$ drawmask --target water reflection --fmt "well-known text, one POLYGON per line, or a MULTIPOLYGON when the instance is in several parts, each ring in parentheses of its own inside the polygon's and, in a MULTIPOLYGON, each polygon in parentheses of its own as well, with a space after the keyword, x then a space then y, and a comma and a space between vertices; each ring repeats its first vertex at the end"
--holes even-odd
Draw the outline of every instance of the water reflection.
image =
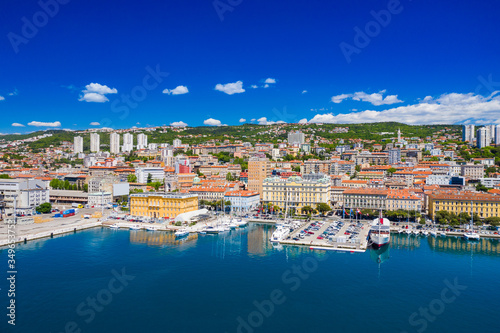
POLYGON ((414 250, 426 243, 433 251, 439 251, 456 254, 470 254, 472 250, 475 254, 500 256, 500 242, 496 239, 482 238, 476 241, 469 241, 457 236, 439 237, 425 237, 401 234, 391 234, 391 245, 389 246, 399 249, 405 249, 414 250))
POLYGON ((156 231, 136 230, 132 231, 131 229, 130 234, 130 242, 133 244, 146 244, 149 246, 154 246, 161 247, 171 245, 181 246, 185 248, 195 246, 196 242, 198 238, 198 233, 190 234, 186 237, 179 238, 175 236, 174 232, 156 231))

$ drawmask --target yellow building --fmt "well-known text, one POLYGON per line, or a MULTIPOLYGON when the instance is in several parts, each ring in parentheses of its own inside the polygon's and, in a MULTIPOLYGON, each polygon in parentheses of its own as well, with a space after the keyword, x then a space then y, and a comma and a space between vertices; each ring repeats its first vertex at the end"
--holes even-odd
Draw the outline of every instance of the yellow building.
POLYGON ((149 193, 139 193, 130 195, 130 213, 134 216, 143 216, 155 218, 175 218, 180 214, 193 211, 198 210, 198 197, 196 194, 174 193, 165 193, 151 192, 149 193))
POLYGON ((316 208, 317 204, 322 203, 330 205, 331 189, 330 178, 327 176, 317 180, 305 180, 298 176, 293 176, 286 179, 282 179, 278 177, 272 177, 266 178, 263 182, 263 198, 262 200, 264 204, 270 204, 280 207, 280 209, 291 208, 295 208, 299 214, 300 209, 305 206, 316 208))
POLYGON ((433 219, 436 212, 442 210, 455 213, 457 215, 463 212, 467 213, 471 216, 471 208, 473 213, 477 213, 481 218, 494 217, 500 216, 500 196, 484 193, 461 191, 463 192, 439 192, 428 194, 428 206, 429 214, 433 219))

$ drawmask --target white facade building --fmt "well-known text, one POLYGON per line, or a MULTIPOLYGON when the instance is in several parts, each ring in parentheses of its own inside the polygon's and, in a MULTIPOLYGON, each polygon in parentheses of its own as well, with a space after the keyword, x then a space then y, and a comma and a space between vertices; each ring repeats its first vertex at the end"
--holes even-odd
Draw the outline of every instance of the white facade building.
POLYGON ((93 193, 89 193, 88 196, 88 204, 91 208, 93 206, 95 207, 99 207, 107 205, 112 203, 112 193, 108 192, 97 192, 93 193))
POLYGON ((487 146, 489 146, 490 143, 489 128, 485 127, 482 127, 477 130, 477 147, 479 148, 483 148, 487 146))
POLYGON ((165 173, 164 168, 158 168, 152 167, 148 168, 147 167, 143 168, 136 168, 135 173, 135 174, 137 178, 137 182, 142 183, 147 183, 148 176, 150 173, 152 177, 152 181, 158 181, 163 182, 165 177, 165 173))
POLYGON ((146 134, 140 133, 137 137, 137 149, 143 149, 147 147, 148 145, 148 138, 146 134))
POLYGON ((225 194, 224 199, 226 201, 231 201, 231 212, 244 213, 248 212, 259 207, 260 203, 260 196, 258 192, 252 191, 230 191, 225 194))
POLYGON ((83 138, 80 136, 76 136, 78 137, 74 137, 74 149, 73 149, 75 154, 82 153, 83 153, 83 138))
POLYGON ((93 152, 99 152, 100 150, 100 137, 98 133, 91 133, 90 136, 90 151, 93 152))
POLYGON ((123 144, 122 151, 125 152, 131 152, 133 149, 133 135, 129 133, 125 133, 123 136, 123 144))
POLYGON ((49 202, 49 191, 46 184, 42 180, 20 179, 0 179, 0 193, 3 194, 5 203, 5 213, 8 215, 14 213, 14 199, 16 199, 16 213, 21 214, 34 213, 36 207, 43 203, 49 202))
POLYGON ((475 137, 475 129, 474 125, 463 125, 462 134, 462 141, 472 143, 475 137))
POLYGON ((292 132, 288 133, 288 143, 291 144, 302 144, 305 142, 305 138, 303 133, 299 131, 295 131, 297 132, 292 132))
POLYGON ((119 154, 120 152, 120 136, 119 134, 114 132, 110 134, 110 152, 113 154, 119 154))
POLYGON ((173 147, 176 148, 180 147, 182 144, 181 140, 179 139, 174 139, 173 142, 173 147))

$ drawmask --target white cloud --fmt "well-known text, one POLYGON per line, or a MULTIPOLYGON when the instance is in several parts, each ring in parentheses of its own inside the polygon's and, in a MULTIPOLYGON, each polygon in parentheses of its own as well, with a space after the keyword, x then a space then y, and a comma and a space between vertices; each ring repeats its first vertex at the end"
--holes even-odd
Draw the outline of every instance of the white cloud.
POLYGON ((178 122, 174 122, 170 123, 170 126, 179 127, 184 127, 188 126, 188 124, 182 121, 176 121, 178 122))
POLYGON ((488 96, 483 96, 472 93, 463 94, 459 93, 453 93, 443 94, 437 98, 427 97, 419 103, 379 111, 369 110, 344 114, 319 114, 309 121, 312 123, 366 123, 396 121, 409 124, 454 124, 468 122, 480 124, 489 123, 500 124, 500 96, 498 91, 488 96))
POLYGON ((307 124, 308 122, 306 118, 299 120, 298 124, 307 124))
POLYGON ((258 87, 258 86, 254 84, 255 85, 251 85, 252 90, 253 89, 257 89, 258 87))
POLYGON ((250 120, 253 122, 257 120, 254 118, 250 120))
POLYGON ((6 99, 2 96, 0 96, 0 101, 4 100, 6 99))
POLYGON ((15 96, 18 95, 18 90, 17 89, 13 89, 15 90, 7 95, 11 96, 15 96))
POLYGON ((84 90, 82 90, 83 95, 80 95, 79 101, 93 102, 102 103, 109 101, 109 99, 104 95, 109 94, 115 94, 118 92, 117 89, 108 87, 108 86, 95 83, 91 83, 86 85, 84 90))
POLYGON ((388 95, 384 97, 383 94, 385 94, 386 90, 383 90, 378 93, 367 94, 367 93, 360 91, 353 94, 342 94, 334 96, 331 99, 333 103, 340 103, 344 100, 350 98, 353 100, 360 101, 368 102, 372 104, 377 106, 382 105, 387 105, 404 102, 401 100, 399 100, 397 95, 388 95))
POLYGON ((274 84, 276 83, 276 79, 272 78, 267 78, 265 81, 266 84, 274 84))
POLYGON ((136 125, 140 125, 140 122, 137 122, 136 125))
POLYGON ((62 124, 58 121, 54 122, 46 122, 34 121, 30 121, 32 122, 28 123, 29 126, 42 127, 60 127, 61 125, 62 124))
POLYGON ((17 127, 25 127, 25 125, 18 123, 12 123, 12 125, 10 126, 17 127))
POLYGON ((262 87, 264 88, 268 88, 269 86, 269 84, 266 84, 262 87))
POLYGON ((237 93, 241 93, 245 92, 245 89, 243 89, 243 83, 242 81, 238 81, 234 83, 221 84, 217 84, 214 89, 225 93, 229 95, 231 95, 237 93))
POLYGON ((100 126, 100 123, 98 122, 91 122, 90 125, 93 126, 100 126))
POLYGON ((308 91, 307 90, 303 90, 302 93, 302 94, 306 94, 308 91))
POLYGON ((221 126, 222 124, 220 120, 212 119, 214 118, 210 118, 203 121, 205 122, 202 122, 206 125, 213 126, 221 126))
POLYGON ((187 87, 182 85, 180 85, 175 88, 170 90, 168 89, 163 90, 163 93, 171 95, 178 95, 185 94, 189 92, 187 87))
POLYGON ((287 122, 281 120, 277 121, 271 121, 266 119, 268 118, 264 117, 260 117, 262 118, 257 119, 258 124, 261 125, 266 125, 283 124, 287 122))
POLYGON ((241 123, 247 122, 246 121, 246 119, 242 118, 238 121, 241 123))

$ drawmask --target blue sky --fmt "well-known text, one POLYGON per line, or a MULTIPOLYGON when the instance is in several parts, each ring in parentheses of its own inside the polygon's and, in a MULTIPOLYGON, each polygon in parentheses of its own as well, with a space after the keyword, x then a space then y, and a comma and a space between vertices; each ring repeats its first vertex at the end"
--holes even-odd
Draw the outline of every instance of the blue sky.
POLYGON ((0 109, 3 116, 0 133, 26 132, 52 127, 75 129, 98 127, 124 128, 138 126, 185 123, 191 126, 239 124, 241 119, 252 123, 295 122, 324 122, 345 123, 395 120, 410 123, 497 123, 500 119, 500 97, 494 92, 500 89, 500 27, 497 16, 500 11, 500 3, 496 1, 461 1, 450 3, 423 0, 379 1, 274 1, 248 0, 138 1, 52 0, 38 2, 31 0, 5 0, 0 3, 0 55, 0 109))

